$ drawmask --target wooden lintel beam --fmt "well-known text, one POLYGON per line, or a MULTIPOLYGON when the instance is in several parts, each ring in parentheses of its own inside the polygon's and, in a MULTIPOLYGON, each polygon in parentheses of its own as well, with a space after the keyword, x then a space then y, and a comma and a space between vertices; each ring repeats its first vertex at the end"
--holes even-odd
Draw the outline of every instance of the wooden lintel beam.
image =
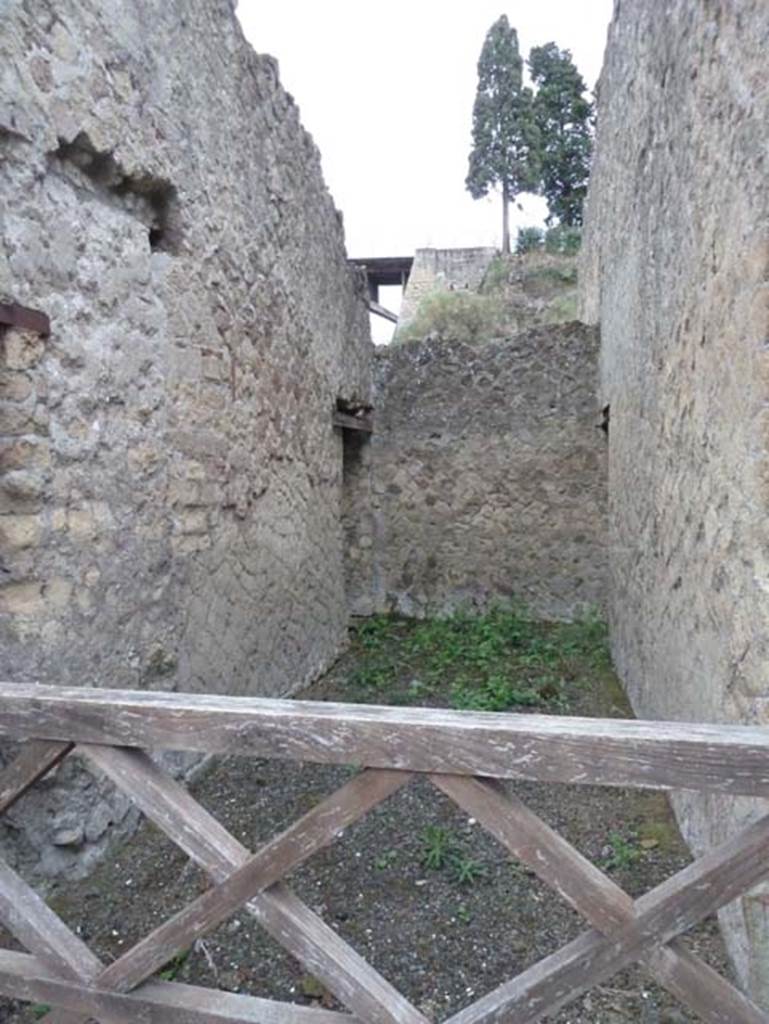
POLYGON ((0 303, 0 325, 33 331, 44 337, 50 336, 50 321, 48 315, 41 311, 22 306, 16 303, 0 303))
POLYGON ((333 426, 348 429, 356 430, 368 433, 373 433, 373 416, 370 412, 359 415, 360 416, 335 410, 332 415, 333 426))

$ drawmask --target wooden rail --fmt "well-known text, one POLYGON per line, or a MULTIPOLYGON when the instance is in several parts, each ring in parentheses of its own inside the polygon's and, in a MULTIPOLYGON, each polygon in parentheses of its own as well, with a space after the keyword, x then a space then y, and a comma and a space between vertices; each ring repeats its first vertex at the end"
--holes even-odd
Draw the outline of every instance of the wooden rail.
POLYGON ((528 779, 564 783, 687 789, 759 796, 769 796, 769 731, 758 728, 467 712, 0 684, 0 735, 24 743, 16 760, 0 773, 0 813, 64 757, 76 754, 107 777, 212 878, 211 887, 110 964, 103 964, 10 867, 0 863, 0 920, 28 952, 0 951, 0 993, 51 1005, 49 1024, 156 1022, 181 1024, 427 1024, 429 1020, 315 914, 282 881, 286 874, 333 840, 346 828, 421 773, 469 814, 584 917, 591 926, 576 939, 450 1018, 449 1024, 534 1024, 632 962, 641 962, 658 981, 709 1024, 769 1024, 769 1016, 680 943, 679 935, 769 876, 769 814, 635 901, 502 786, 501 779, 528 779), (148 755, 145 749, 175 749, 360 765, 357 775, 255 853, 250 853, 148 755), (164 965, 241 908, 248 912, 337 997, 350 1013, 338 1013, 152 979, 164 965))

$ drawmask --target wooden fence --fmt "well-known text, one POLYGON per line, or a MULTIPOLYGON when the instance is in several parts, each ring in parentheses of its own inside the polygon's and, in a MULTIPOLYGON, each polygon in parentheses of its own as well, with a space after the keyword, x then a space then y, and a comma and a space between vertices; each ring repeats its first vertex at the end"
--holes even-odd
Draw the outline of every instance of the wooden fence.
POLYGON ((106 776, 213 879, 210 888, 112 963, 104 965, 9 866, 0 865, 0 919, 28 953, 0 949, 0 993, 51 1005, 49 1024, 84 1024, 91 1017, 107 1024, 424 1024, 428 1019, 289 889, 282 878, 418 773, 426 776, 582 915, 590 926, 576 939, 451 1017, 450 1024, 527 1024, 538 1021, 629 964, 640 961, 663 986, 710 1024, 769 1024, 769 1016, 679 942, 680 934, 769 876, 769 814, 635 901, 499 783, 505 779, 663 789, 681 789, 769 797, 769 731, 761 728, 503 714, 0 684, 0 736, 24 743, 17 757, 0 775, 0 813, 64 757, 77 753, 106 776), (146 750, 182 750, 358 765, 362 769, 342 787, 253 854, 247 850, 146 754, 146 750), (197 939, 243 907, 335 995, 349 1015, 150 978, 197 939))

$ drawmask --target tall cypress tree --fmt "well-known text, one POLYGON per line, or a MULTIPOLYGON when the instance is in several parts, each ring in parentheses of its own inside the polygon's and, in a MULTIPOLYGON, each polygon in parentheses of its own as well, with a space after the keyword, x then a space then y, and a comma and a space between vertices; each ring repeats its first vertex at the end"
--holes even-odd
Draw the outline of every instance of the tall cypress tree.
POLYGON ((574 64, 569 50, 560 50, 554 42, 532 48, 528 61, 530 75, 537 88, 532 108, 540 137, 541 190, 547 201, 549 214, 548 223, 557 218, 560 224, 571 226, 581 225, 584 201, 586 194, 592 148, 593 105, 584 95, 586 87, 582 77, 574 64))
POLYGON ((533 100, 531 90, 523 86, 523 62, 519 52, 517 31, 509 25, 506 15, 502 15, 491 27, 486 36, 478 63, 478 86, 473 111, 472 142, 466 186, 473 198, 485 197, 494 186, 501 186, 503 209, 503 253, 510 253, 509 203, 521 192, 538 188, 538 131, 533 115, 533 100))

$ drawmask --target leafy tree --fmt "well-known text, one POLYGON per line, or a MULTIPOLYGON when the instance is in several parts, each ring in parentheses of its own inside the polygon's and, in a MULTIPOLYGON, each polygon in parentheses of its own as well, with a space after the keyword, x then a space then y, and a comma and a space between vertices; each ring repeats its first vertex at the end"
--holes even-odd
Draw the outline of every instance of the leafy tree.
POLYGON ((510 254, 509 204, 521 191, 536 190, 538 183, 537 157, 539 144, 537 127, 533 115, 533 99, 531 90, 523 85, 523 62, 519 51, 517 31, 509 25, 506 15, 502 15, 491 27, 486 36, 478 63, 478 86, 473 111, 472 146, 466 185, 473 198, 485 197, 494 186, 501 186, 503 209, 503 253, 510 254))
POLYGON ((557 219, 560 224, 568 226, 581 226, 584 200, 586 195, 592 144, 593 105, 585 96, 585 82, 573 62, 570 50, 560 50, 554 42, 532 48, 528 61, 530 76, 537 89, 533 102, 533 111, 540 138, 539 160, 541 171, 541 191, 547 201, 549 214, 547 224, 557 219))

